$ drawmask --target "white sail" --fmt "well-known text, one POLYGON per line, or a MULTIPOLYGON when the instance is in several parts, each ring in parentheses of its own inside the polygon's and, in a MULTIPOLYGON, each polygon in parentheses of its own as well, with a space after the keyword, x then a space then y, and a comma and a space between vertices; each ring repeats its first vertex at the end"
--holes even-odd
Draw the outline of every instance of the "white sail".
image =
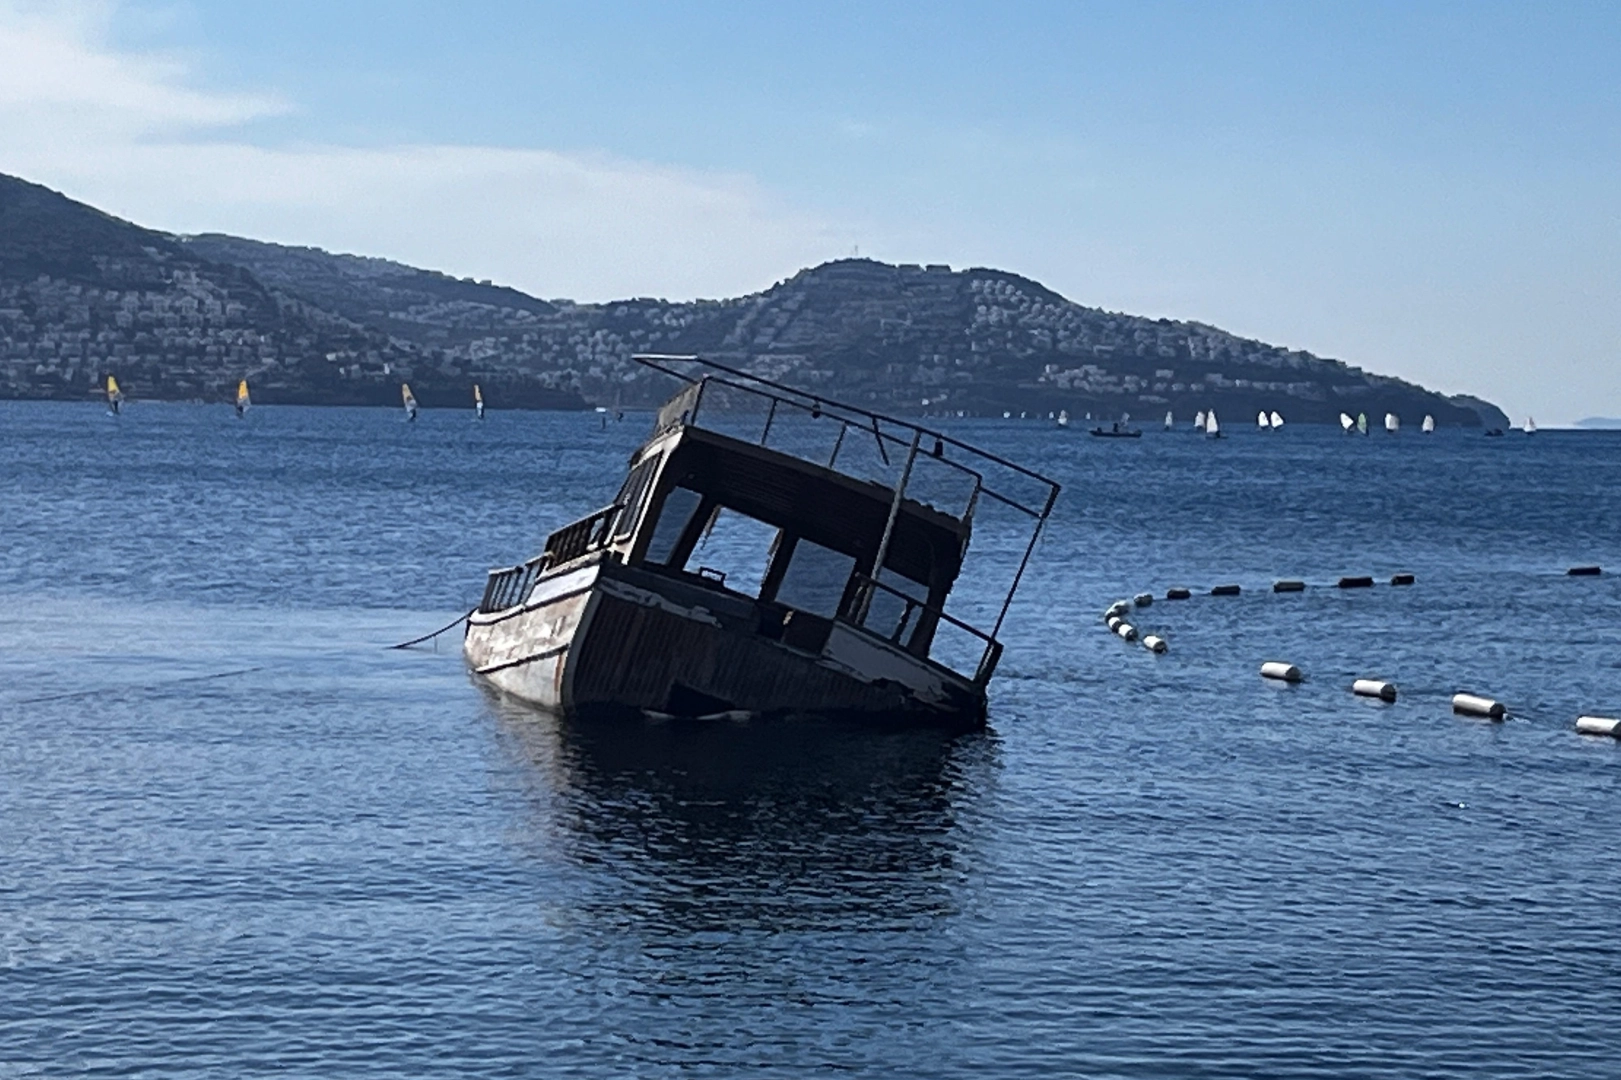
POLYGON ((1421 428, 1424 433, 1433 433, 1435 429, 1435 422, 1432 414, 1426 414, 1422 423, 1421 428))
POLYGON ((1359 412, 1356 423, 1356 427, 1359 433, 1366 435, 1368 434, 1368 421, 1365 413, 1359 412))
POLYGON ((1537 427, 1533 418, 1528 416, 1525 428, 1527 434, 1535 434, 1537 430, 1537 427))
POLYGON ((1057 417, 1057 422, 1059 426, 1067 427, 1069 423, 1069 416, 1066 410, 1060 410, 1057 417))
POLYGON ((1270 415, 1270 424, 1273 429, 1281 428, 1284 423, 1282 416, 1274 409, 1270 415))
POLYGON ((1167 411, 1164 420, 1164 430, 1172 430, 1174 426, 1174 417, 1172 411, 1167 411))
POLYGON ((1264 409, 1257 413, 1257 424, 1260 429, 1265 430, 1269 428, 1269 420, 1267 412, 1264 409))
POLYGON ((1206 414, 1203 410, 1197 412, 1194 421, 1194 426, 1197 431, 1204 431, 1206 428, 1206 414))
POLYGON ((1343 431, 1349 435, 1356 422, 1347 414, 1341 411, 1340 420, 1343 431))
POLYGON ((1207 414, 1205 426, 1205 432, 1209 435, 1215 436, 1219 434, 1219 426, 1215 410, 1213 409, 1207 414))
POLYGON ((1386 413, 1384 420, 1385 431, 1393 434, 1399 431, 1400 425, 1399 418, 1395 413, 1386 413))

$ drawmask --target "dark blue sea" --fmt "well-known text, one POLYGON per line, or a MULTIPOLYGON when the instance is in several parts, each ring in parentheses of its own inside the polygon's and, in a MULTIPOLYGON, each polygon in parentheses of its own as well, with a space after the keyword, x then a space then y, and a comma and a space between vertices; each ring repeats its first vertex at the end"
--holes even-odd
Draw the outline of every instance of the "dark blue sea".
MULTIPOLYGON (((116 420, 94 405, 0 403, 0 1077, 99 1076, 1606 1077, 1621 1075, 1621 743, 1574 734, 1578 714, 1621 715, 1621 433, 1352 436, 1301 426, 1210 442, 1187 433, 1108 441, 1034 421, 953 421, 952 432, 1052 472, 1065 489, 1009 618, 986 732, 959 738, 800 724, 578 725, 490 696, 466 676, 456 634, 411 651, 384 647, 448 623, 479 598, 485 570, 535 554, 547 531, 609 502, 648 418, 579 414, 428 412, 410 426, 397 411, 258 407, 239 423, 227 407, 135 404, 116 420), (1178 584, 1196 595, 1132 615, 1171 644, 1162 657, 1108 635, 1099 614, 1110 601, 1178 584), (1513 714, 1498 724, 1452 716, 1448 697, 1462 689, 1499 697, 1513 714), (1358 675, 1395 680, 1402 696, 1389 705, 1347 693, 1358 675), (1262 682, 1258 666, 1276 658, 1304 669, 1301 685, 1262 682), (1330 588, 1347 574, 1374 575, 1372 590, 1330 588), (1278 577, 1304 578, 1304 594, 1273 595, 1278 577), (1571 579, 1576 563, 1618 572, 1571 579)), ((1017 552, 988 530, 974 540, 1005 571, 1017 552)))

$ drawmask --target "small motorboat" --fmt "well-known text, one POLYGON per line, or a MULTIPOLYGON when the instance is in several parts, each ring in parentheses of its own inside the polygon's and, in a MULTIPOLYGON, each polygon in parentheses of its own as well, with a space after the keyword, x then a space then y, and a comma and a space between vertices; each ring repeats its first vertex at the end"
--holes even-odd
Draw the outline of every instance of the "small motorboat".
POLYGON ((1107 428, 1100 426, 1092 428, 1090 433, 1094 436, 1108 438, 1140 438, 1142 434, 1140 429, 1129 427, 1129 414, 1123 414, 1121 420, 1113 423, 1107 428))

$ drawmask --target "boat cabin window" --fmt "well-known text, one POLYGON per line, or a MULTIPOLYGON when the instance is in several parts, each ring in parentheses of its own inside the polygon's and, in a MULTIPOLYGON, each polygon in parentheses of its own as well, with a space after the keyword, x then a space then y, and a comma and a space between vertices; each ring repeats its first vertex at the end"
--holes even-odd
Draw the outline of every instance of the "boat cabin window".
POLYGON ((716 507, 698 543, 686 561, 684 570, 717 581, 729 590, 757 598, 777 548, 782 530, 726 507, 716 507))
POLYGON ((656 455, 637 464, 627 478, 616 500, 622 508, 614 531, 615 537, 625 537, 633 533, 652 487, 652 481, 659 459, 656 455))
POLYGON ((889 588, 874 589, 864 622, 867 628, 887 638, 906 637, 917 626, 920 613, 919 607, 927 603, 929 592, 927 586, 899 574, 885 566, 878 576, 879 583, 889 588), (911 606, 899 593, 917 603, 911 606))
POLYGON ((700 508, 702 497, 696 492, 684 487, 675 487, 666 496, 645 553, 645 562, 662 565, 669 563, 689 522, 700 508))
POLYGON ((808 613, 826 618, 837 616, 856 561, 854 557, 802 538, 795 543, 775 598, 778 602, 808 613))

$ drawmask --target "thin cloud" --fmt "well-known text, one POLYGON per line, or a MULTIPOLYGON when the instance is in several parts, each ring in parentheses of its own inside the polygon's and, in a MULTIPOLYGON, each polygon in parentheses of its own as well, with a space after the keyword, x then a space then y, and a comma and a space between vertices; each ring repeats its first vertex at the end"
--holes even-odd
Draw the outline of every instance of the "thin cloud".
POLYGON ((544 295, 600 300, 634 295, 717 296, 758 289, 790 270, 850 250, 852 230, 782 207, 750 177, 665 167, 599 155, 457 145, 412 145, 378 148, 255 145, 235 129, 249 121, 291 109, 280 95, 215 92, 189 85, 189 68, 175 57, 119 51, 105 40, 106 8, 76 7, 48 12, 0 1, 0 169, 50 186, 138 223, 175 232, 225 231, 275 241, 388 257, 461 275, 493 279, 544 295))

